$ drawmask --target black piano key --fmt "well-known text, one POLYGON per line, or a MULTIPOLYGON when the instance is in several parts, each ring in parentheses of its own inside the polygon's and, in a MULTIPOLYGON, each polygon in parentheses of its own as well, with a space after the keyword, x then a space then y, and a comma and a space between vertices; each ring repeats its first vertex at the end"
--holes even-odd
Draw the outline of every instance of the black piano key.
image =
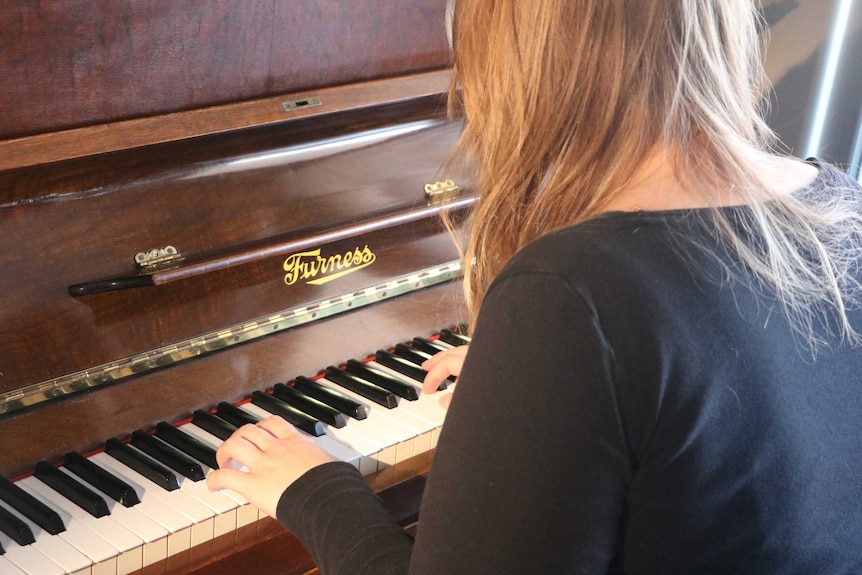
POLYGON ((260 421, 260 419, 237 407, 227 402, 220 402, 217 407, 216 415, 228 422, 237 427, 241 427, 246 424, 251 424, 253 425, 260 421))
POLYGON ((115 438, 106 440, 105 452, 112 457, 155 483, 167 491, 172 491, 179 488, 179 483, 175 473, 160 463, 150 458, 115 438))
POLYGON ((6 478, 0 475, 0 498, 6 503, 49 533, 55 535, 65 531, 65 526, 59 514, 6 478))
POLYGON ((106 516, 110 514, 109 508, 105 499, 88 487, 82 484, 46 461, 40 461, 35 468, 35 477, 96 518, 106 516))
POLYGON ((387 350, 378 350, 375 354, 375 360, 382 365, 390 368, 397 372, 421 383, 424 379, 426 372, 413 362, 403 358, 387 350))
POLYGON ((419 337, 414 337, 412 341, 413 347, 418 350, 429 354, 430 355, 434 355, 448 348, 434 341, 419 337))
POLYGON ((156 436, 192 458, 201 462, 213 469, 218 469, 218 464, 216 458, 216 449, 183 431, 165 422, 159 422, 156 427, 156 436))
POLYGON ((347 416, 330 406, 324 403, 282 383, 274 385, 273 392, 273 396, 301 411, 319 420, 336 428, 341 428, 345 426, 347 422, 347 416))
POLYGON ((269 412, 280 416, 296 427, 314 436, 321 436, 325 434, 325 430, 322 423, 318 420, 276 398, 261 391, 256 391, 252 393, 251 402, 269 412))
MULTIPOLYGON (((347 371, 354 375, 370 382, 380 387, 390 390, 411 401, 418 399, 418 392, 414 386, 402 381, 388 373, 370 366, 362 362, 355 360, 348 360, 346 367, 347 371)), ((444 384, 441 389, 446 389, 444 384)))
POLYGON ((171 469, 194 481, 204 480, 205 475, 199 463, 198 463, 172 447, 141 430, 137 430, 132 435, 132 445, 171 469))
POLYGON ((34 534, 28 525, 18 517, 0 505, 0 532, 4 533, 20 545, 28 545, 35 542, 34 534))
POLYGON ((396 344, 394 353, 399 356, 419 366, 425 361, 433 355, 412 347, 402 344, 396 344))
POLYGON ((398 398, 396 394, 367 381, 357 377, 352 374, 333 366, 331 366, 326 369, 325 375, 327 379, 376 403, 390 409, 397 407, 398 403, 398 398))
POLYGON ((221 418, 207 411, 201 410, 196 410, 193 415, 192 422, 193 423, 221 440, 227 440, 236 430, 238 427, 221 418))
POLYGON ((442 329, 439 335, 440 339, 446 343, 455 346, 467 345, 471 341, 469 337, 463 335, 448 329, 442 329))
POLYGON ((294 381, 294 386, 305 394, 318 400, 357 420, 367 419, 367 413, 366 406, 350 398, 335 390, 304 376, 298 376, 294 381))
POLYGON ((132 507, 140 502, 137 494, 132 486, 86 458, 77 452, 70 452, 65 455, 64 464, 65 468, 79 477, 86 482, 126 507, 132 507))

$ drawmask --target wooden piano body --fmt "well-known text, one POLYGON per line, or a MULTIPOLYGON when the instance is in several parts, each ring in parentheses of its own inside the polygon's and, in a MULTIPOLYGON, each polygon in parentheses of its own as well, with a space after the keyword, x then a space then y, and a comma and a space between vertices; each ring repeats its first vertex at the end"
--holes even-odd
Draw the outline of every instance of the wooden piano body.
MULTIPOLYGON (((457 214, 473 200, 466 182, 448 182, 442 167, 461 127, 445 117, 449 53, 443 26, 446 0, 362 2, 250 0, 246 1, 151 2, 82 0, 69 2, 6 2, 0 12, 0 59, 7 81, 0 92, 0 441, 0 475, 12 478, 28 475, 40 459, 59 464, 67 451, 99 451, 107 438, 127 439, 134 430, 187 420, 194 410, 246 399, 252 393, 344 361, 457 324, 461 320, 458 251, 438 215, 445 209, 457 214)), ((259 572, 304 573, 314 567, 302 547, 271 520, 263 520, 144 567, 140 573, 236 573, 241 567, 259 572)), ((402 517, 414 513, 430 456, 427 452, 368 477, 402 517)))
MULTIPOLYGON (((66 452, 99 450, 107 438, 124 439, 161 421, 181 422, 195 410, 243 400, 251 393, 418 336, 429 336, 462 320, 457 249, 437 217, 442 209, 461 210, 473 201, 467 179, 448 184, 442 167, 460 127, 446 118, 449 55, 443 24, 447 0, 242 0, 185 0, 169 2, 129 0, 5 1, 0 6, 0 330, 0 476, 27 476, 37 461, 60 462, 66 452), (176 259, 143 267, 151 255, 176 259)), ((770 0, 763 3, 774 36, 766 65, 776 89, 771 121, 792 151, 800 155, 821 154, 859 173, 858 70, 852 58, 838 58, 838 74, 827 74, 841 0, 770 0), (825 121, 820 121, 818 94, 832 94, 825 121)), ((314 565, 298 543, 271 520, 262 520, 141 568, 139 573, 308 573, 314 565)), ((412 519, 431 456, 426 452, 368 477, 400 518, 412 519)), ((858 8, 841 28, 844 54, 857 53, 862 21, 858 8)))

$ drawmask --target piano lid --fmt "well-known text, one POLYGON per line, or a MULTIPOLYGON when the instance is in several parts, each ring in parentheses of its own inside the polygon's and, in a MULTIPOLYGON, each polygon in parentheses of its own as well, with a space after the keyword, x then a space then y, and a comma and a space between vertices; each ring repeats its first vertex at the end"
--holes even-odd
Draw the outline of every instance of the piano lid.
MULTIPOLYGON (((454 242, 439 220, 441 210, 467 207, 473 200, 463 182, 446 181, 442 168, 460 131, 460 123, 446 120, 445 97, 448 72, 419 74, 414 95, 399 93, 386 103, 345 105, 343 95, 356 87, 332 88, 299 117, 219 133, 133 147, 0 171, 0 269, 0 374, 0 413, 6 413, 187 359, 459 276, 460 268, 454 242)), ((388 84, 405 85, 405 79, 377 81, 378 93, 389 93, 388 84)), ((307 102, 311 97, 304 93, 279 102, 307 102)))

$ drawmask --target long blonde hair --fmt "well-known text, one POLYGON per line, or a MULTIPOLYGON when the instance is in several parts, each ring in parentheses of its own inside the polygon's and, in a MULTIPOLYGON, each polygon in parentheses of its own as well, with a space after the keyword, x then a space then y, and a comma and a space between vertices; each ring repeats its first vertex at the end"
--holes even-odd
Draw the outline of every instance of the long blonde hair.
POLYGON ((737 254, 755 277, 775 287, 784 306, 806 338, 813 338, 812 319, 824 309, 838 310, 840 333, 855 340, 845 309, 855 296, 857 286, 852 276, 862 226, 855 206, 801 203, 795 198, 774 196, 743 157, 740 149, 774 149, 774 136, 763 120, 761 108, 767 87, 761 63, 757 11, 754 0, 456 0, 450 31, 454 56, 450 111, 467 119, 458 150, 475 166, 481 199, 474 212, 465 257, 467 263, 465 289, 473 322, 487 286, 516 251, 541 234, 594 217, 627 185, 648 156, 660 147, 680 151, 673 167, 679 179, 700 190, 732 189, 754 208, 750 229, 764 238, 757 249, 717 209, 712 211, 716 232, 737 254))

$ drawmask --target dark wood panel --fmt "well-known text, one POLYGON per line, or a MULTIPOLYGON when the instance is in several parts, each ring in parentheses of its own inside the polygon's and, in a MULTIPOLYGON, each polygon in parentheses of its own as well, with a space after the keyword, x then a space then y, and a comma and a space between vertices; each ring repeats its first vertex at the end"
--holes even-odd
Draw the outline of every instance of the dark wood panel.
POLYGON ((336 0, 135 0, 1 0, 0 9, 0 66, 4 80, 0 86, 0 139, 173 112, 291 92, 445 67, 450 61, 443 24, 446 0, 359 0, 347 2, 336 0))
MULTIPOLYGON (((45 170, 47 164, 83 157, 120 151, 253 127, 318 118, 333 114, 445 93, 449 83, 449 70, 438 70, 342 86, 319 89, 160 115, 24 136, 0 141, 0 171, 32 166, 45 170), (318 106, 284 110, 283 103, 290 100, 301 100, 315 96, 322 103, 318 106)), ((1 189, 0 198, 12 196, 8 189, 1 189)), ((55 167, 47 166, 47 170, 56 171, 55 167)), ((27 193, 39 193, 38 188, 27 193)))
POLYGON ((365 113, 355 116, 233 134, 211 140, 204 139, 0 173, 0 188, 12 197, 0 207, 0 236, 16 240, 0 244, 0 345, 7 353, 0 360, 0 393, 209 333, 294 307, 362 289, 402 275, 458 259, 453 243, 436 219, 375 233, 367 237, 322 247, 326 257, 368 247, 378 256, 373 265, 323 286, 284 285, 283 255, 159 286, 72 298, 67 289, 74 284, 135 273, 133 257, 137 252, 173 245, 190 259, 263 244, 279 236, 300 238, 387 212, 424 205, 424 185, 438 179, 440 167, 459 130, 441 117, 441 103, 433 101, 386 109, 386 114, 365 113))

